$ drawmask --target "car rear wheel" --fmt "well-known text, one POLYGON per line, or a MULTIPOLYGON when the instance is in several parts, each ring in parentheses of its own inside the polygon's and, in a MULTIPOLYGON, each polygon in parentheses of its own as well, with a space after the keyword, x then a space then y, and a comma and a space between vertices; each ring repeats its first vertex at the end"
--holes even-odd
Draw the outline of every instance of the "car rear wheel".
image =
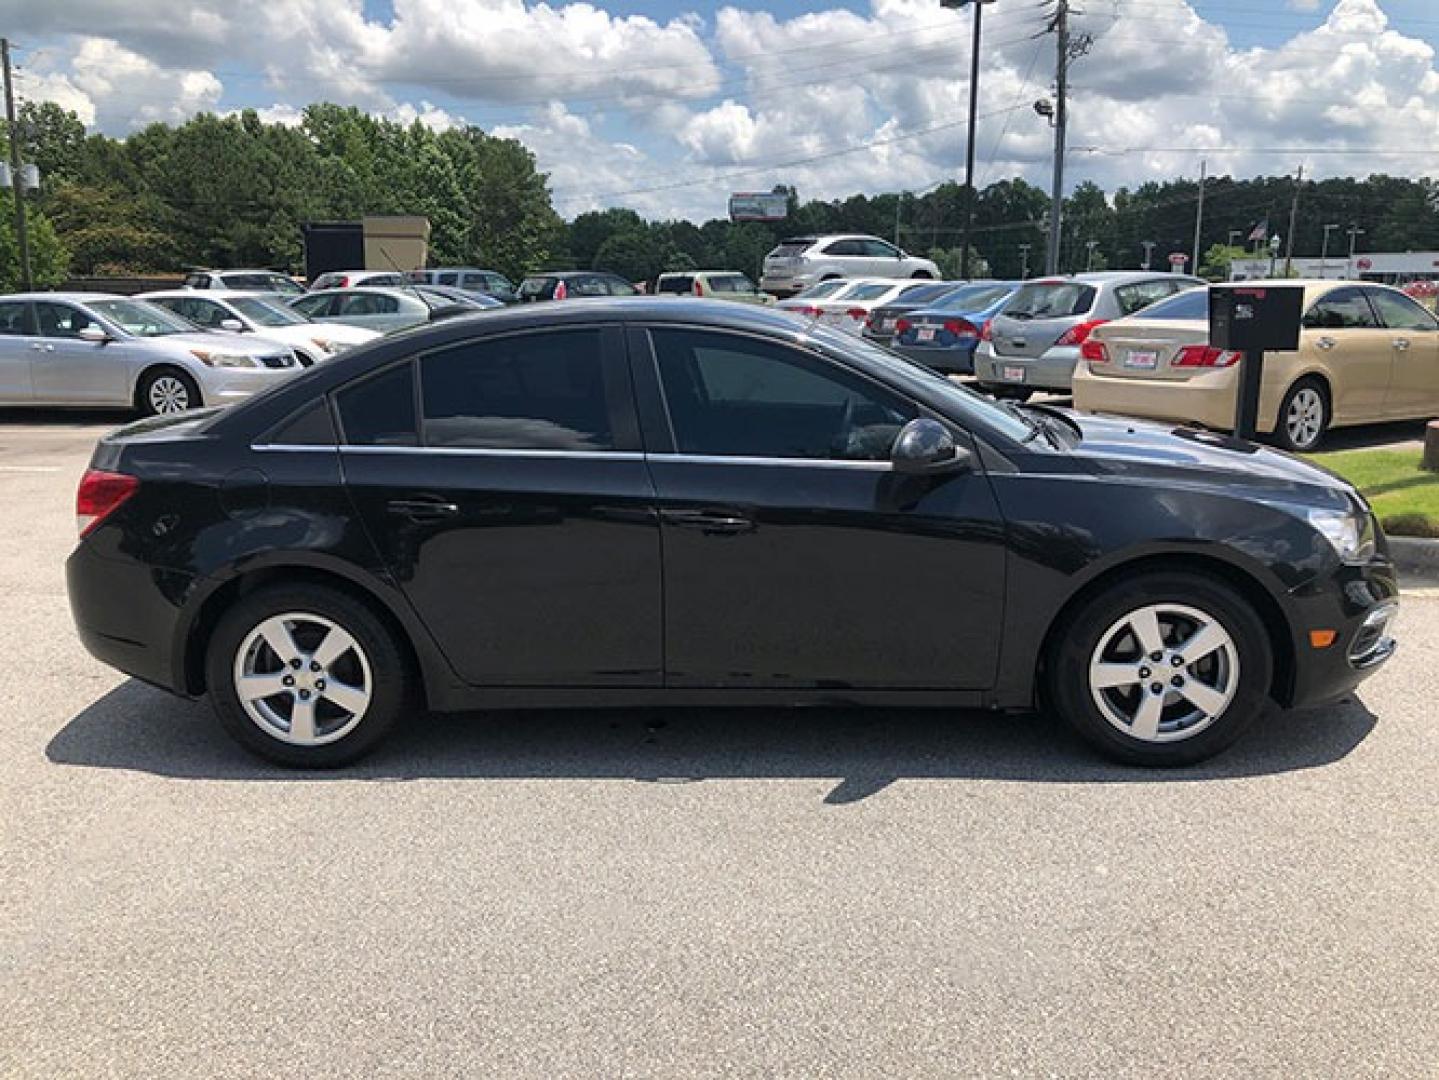
POLYGON ((1232 588, 1207 576, 1183 573, 1149 573, 1123 582, 1090 598, 1060 630, 1048 668, 1050 700, 1083 737, 1109 757, 1127 763, 1155 766, 1188 765, 1207 759, 1231 745, 1267 707, 1273 660, 1268 637, 1259 615, 1232 588))
POLYGON ((203 403, 198 386, 189 375, 177 369, 163 368, 149 372, 142 380, 136 395, 138 410, 147 416, 174 414, 200 407, 203 403))
POLYGON ((1295 452, 1313 451, 1322 441, 1331 419, 1329 399, 1322 384, 1313 379, 1302 379, 1289 389, 1281 404, 1275 431, 1275 441, 1284 449, 1295 452))
POLYGON ((218 718, 229 734, 251 752, 282 765, 322 768, 347 764, 370 752, 392 729, 408 705, 410 678, 404 654, 390 629, 366 607, 348 595, 322 586, 298 585, 267 588, 244 598, 223 617, 211 640, 206 662, 207 683, 218 718))

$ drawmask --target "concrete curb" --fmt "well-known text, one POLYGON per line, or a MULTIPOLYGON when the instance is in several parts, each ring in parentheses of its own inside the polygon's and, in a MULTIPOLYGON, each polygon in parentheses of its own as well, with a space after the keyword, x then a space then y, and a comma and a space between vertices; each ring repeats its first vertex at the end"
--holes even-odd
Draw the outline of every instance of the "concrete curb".
POLYGON ((1439 585, 1439 539, 1431 539, 1396 536, 1389 536, 1388 540, 1390 551, 1400 575, 1402 584, 1406 586, 1430 586, 1439 585))

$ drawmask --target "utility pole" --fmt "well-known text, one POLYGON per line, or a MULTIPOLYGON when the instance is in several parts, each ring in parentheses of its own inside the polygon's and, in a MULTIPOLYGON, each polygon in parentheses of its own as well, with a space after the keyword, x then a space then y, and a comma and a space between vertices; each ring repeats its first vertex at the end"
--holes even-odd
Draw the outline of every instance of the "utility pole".
POLYGON ((20 259, 21 280, 23 291, 30 291, 33 287, 21 172, 22 166, 19 131, 15 113, 9 39, 0 38, 0 65, 3 69, 5 88, 5 105, 14 199, 15 228, 20 259))
POLYGON ((900 247, 901 210, 905 193, 901 192, 897 195, 896 202, 896 206, 893 243, 895 247, 900 247))
POLYGON ((940 0, 942 7, 960 9, 972 3, 974 8, 969 91, 965 184, 965 206, 960 237, 961 251, 960 277, 966 280, 970 279, 970 235, 972 230, 976 193, 974 185, 974 174, 982 15, 983 6, 994 0, 940 0))
POLYGON ((1046 273, 1053 275, 1059 272, 1060 248, 1062 229, 1062 204, 1067 112, 1068 69, 1070 45, 1069 32, 1069 0, 1058 0, 1052 27, 1057 37, 1057 58, 1054 154, 1048 245, 1046 260, 1046 273))
POLYGON ((1032 246, 1028 243, 1021 243, 1019 247, 1022 263, 1021 280, 1027 280, 1029 276, 1029 253, 1032 246))
POLYGON ((1346 268, 1346 276, 1354 278, 1354 264, 1356 249, 1356 240, 1358 236, 1365 234, 1365 230, 1359 228, 1356 226, 1352 225, 1347 231, 1349 241, 1348 252, 1348 264, 1346 268))
POLYGON ((1084 242, 1087 249, 1086 264, 1086 272, 1090 272, 1092 269, 1094 253, 1098 245, 1098 240, 1091 239, 1084 242))
POLYGON ((1153 249, 1158 245, 1155 241, 1146 240, 1140 243, 1145 253, 1142 269, 1148 271, 1151 267, 1153 249))
POLYGON ((1205 189, 1207 166, 1207 161, 1202 158, 1199 182, 1198 202, 1195 225, 1191 268, 1192 272, 1197 274, 1200 263, 1200 254, 1205 195, 1205 189))
POLYGON ((1292 263, 1292 256, 1296 226, 1299 197, 1303 178, 1303 167, 1302 162, 1298 168, 1296 176, 1289 219, 1287 243, 1286 245, 1284 273, 1286 278, 1291 275, 1292 263))
POLYGON ((1331 231, 1340 228, 1339 223, 1323 224, 1323 235, 1321 247, 1321 259, 1320 278, 1327 277, 1327 252, 1329 244, 1329 239, 1331 231))

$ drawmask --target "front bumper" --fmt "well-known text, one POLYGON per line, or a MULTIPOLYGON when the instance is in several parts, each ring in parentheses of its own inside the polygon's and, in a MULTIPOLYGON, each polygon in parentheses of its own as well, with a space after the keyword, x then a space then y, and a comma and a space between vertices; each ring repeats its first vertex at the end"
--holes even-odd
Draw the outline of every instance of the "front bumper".
POLYGON ((1294 657, 1293 684, 1282 697, 1284 705, 1299 706, 1322 704, 1343 696, 1384 665, 1398 647, 1390 631, 1400 603, 1396 569, 1386 555, 1362 566, 1345 566, 1290 593, 1289 599, 1294 657), (1336 630, 1334 641, 1321 649, 1313 644, 1311 632, 1336 630))
POLYGON ((1071 391, 1074 371, 1079 358, 1079 346, 1054 346, 1037 358, 995 355, 991 342, 981 342, 975 352, 973 361, 974 373, 982 384, 997 386, 1023 386, 1035 389, 1063 392, 1071 391))
POLYGON ((217 368, 207 370, 202 377, 200 388, 205 405, 218 405, 231 404, 248 399, 254 395, 286 381, 306 369, 297 363, 288 368, 217 368))

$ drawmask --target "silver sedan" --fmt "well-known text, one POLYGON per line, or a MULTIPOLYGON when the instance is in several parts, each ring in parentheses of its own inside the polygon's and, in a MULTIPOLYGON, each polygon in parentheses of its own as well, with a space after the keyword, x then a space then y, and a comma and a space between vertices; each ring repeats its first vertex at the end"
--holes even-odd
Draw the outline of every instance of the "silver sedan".
POLYGON ((158 306, 125 297, 93 293, 35 293, 0 296, 0 405, 133 407, 148 415, 237 402, 298 373, 302 369, 289 346, 272 340, 207 333, 158 306))

